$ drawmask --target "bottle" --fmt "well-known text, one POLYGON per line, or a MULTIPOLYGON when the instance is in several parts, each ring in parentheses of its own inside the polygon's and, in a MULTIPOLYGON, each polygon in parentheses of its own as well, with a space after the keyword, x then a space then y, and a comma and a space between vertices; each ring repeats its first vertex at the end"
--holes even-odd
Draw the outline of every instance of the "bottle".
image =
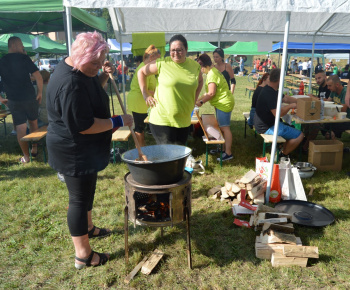
POLYGON ((299 90, 298 96, 299 95, 304 95, 304 84, 302 80, 300 83, 299 90))
POLYGON ((273 174, 271 182, 269 200, 270 202, 275 203, 279 202, 281 199, 281 189, 279 177, 279 164, 274 164, 273 169, 273 174))
POLYGON ((320 99, 321 103, 320 116, 321 121, 323 118, 324 120, 324 101, 322 97, 320 99))

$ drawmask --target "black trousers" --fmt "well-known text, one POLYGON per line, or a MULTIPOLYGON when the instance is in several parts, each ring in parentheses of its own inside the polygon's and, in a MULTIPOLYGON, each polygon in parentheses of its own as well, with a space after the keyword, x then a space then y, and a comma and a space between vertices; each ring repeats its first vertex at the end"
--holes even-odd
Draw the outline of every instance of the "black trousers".
POLYGON ((150 128, 153 136, 155 138, 157 145, 164 144, 186 145, 187 140, 190 130, 190 126, 182 128, 171 127, 169 126, 164 126, 156 125, 149 123, 150 128))
POLYGON ((88 234, 88 220, 87 213, 92 210, 96 186, 97 177, 97 173, 87 175, 79 176, 64 176, 66 184, 69 194, 69 206, 67 214, 67 220, 69 229, 71 236, 82 236, 88 234))

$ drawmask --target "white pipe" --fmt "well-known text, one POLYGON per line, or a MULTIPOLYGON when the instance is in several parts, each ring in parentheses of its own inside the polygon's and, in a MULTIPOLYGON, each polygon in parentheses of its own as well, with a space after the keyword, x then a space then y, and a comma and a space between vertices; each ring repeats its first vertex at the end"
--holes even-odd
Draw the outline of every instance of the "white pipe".
POLYGON ((283 53, 280 79, 277 104, 275 120, 274 129, 273 141, 271 151, 271 155, 268 174, 267 186, 265 198, 266 205, 269 201, 271 186, 272 175, 274 162, 274 157, 276 153, 277 140, 280 115, 282 100, 283 96, 284 80, 286 66, 287 58, 288 45, 288 41, 290 22, 290 18, 291 12, 287 10, 286 15, 286 21, 284 34, 283 53))
POLYGON ((312 49, 311 64, 309 80, 309 84, 308 93, 311 94, 312 92, 312 82, 313 66, 314 56, 315 42, 316 32, 314 36, 313 35, 312 49))
POLYGON ((68 54, 71 55, 72 37, 72 20, 71 11, 71 7, 65 7, 66 9, 66 13, 67 31, 67 42, 68 54))

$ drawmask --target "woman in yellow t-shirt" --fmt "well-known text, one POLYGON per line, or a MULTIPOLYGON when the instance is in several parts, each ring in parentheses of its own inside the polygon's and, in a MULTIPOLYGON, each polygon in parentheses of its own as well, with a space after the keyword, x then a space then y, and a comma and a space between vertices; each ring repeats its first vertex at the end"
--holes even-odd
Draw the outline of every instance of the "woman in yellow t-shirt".
MULTIPOLYGON (((206 83, 206 89, 207 93, 204 94, 197 100, 196 105, 200 108, 205 102, 209 101, 210 104, 215 107, 216 115, 217 120, 220 128, 223 133, 225 141, 224 147, 224 151, 222 156, 222 160, 225 161, 232 159, 233 157, 231 150, 232 142, 232 134, 230 128, 231 113, 234 107, 234 99, 232 94, 227 85, 227 83, 223 75, 214 66, 212 62, 210 57, 206 54, 202 54, 197 60, 201 67, 202 73, 207 74, 206 83)), ((220 161, 220 157, 216 160, 220 161)))
POLYGON ((140 88, 147 105, 151 108, 149 123, 152 134, 158 144, 176 144, 185 145, 188 137, 191 123, 191 114, 203 84, 202 76, 199 64, 193 60, 185 57, 188 49, 187 40, 181 35, 174 35, 169 42, 170 56, 163 59, 159 59, 141 68, 138 72, 138 77, 140 88), (157 75, 157 82, 154 97, 149 91, 146 81, 146 77, 150 75, 157 75))
MULTIPOLYGON (((146 119, 147 115, 148 108, 141 92, 138 80, 137 74, 140 69, 149 63, 155 60, 161 56, 159 51, 154 45, 150 45, 145 51, 143 58, 143 61, 137 68, 131 83, 127 101, 129 110, 131 110, 133 115, 134 120, 135 128, 134 127, 135 134, 139 142, 140 146, 145 146, 145 142, 144 133, 145 125, 144 120, 146 119)), ((156 85, 156 79, 154 75, 147 77, 147 87, 151 95, 153 96, 156 85)))

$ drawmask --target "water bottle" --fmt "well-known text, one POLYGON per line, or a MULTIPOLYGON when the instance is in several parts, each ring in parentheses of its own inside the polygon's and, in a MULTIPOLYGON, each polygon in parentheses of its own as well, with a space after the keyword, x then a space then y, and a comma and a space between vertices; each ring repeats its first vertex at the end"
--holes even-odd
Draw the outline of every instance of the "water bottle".
POLYGON ((324 101, 322 97, 320 99, 321 103, 320 116, 321 121, 323 118, 324 120, 324 101))

